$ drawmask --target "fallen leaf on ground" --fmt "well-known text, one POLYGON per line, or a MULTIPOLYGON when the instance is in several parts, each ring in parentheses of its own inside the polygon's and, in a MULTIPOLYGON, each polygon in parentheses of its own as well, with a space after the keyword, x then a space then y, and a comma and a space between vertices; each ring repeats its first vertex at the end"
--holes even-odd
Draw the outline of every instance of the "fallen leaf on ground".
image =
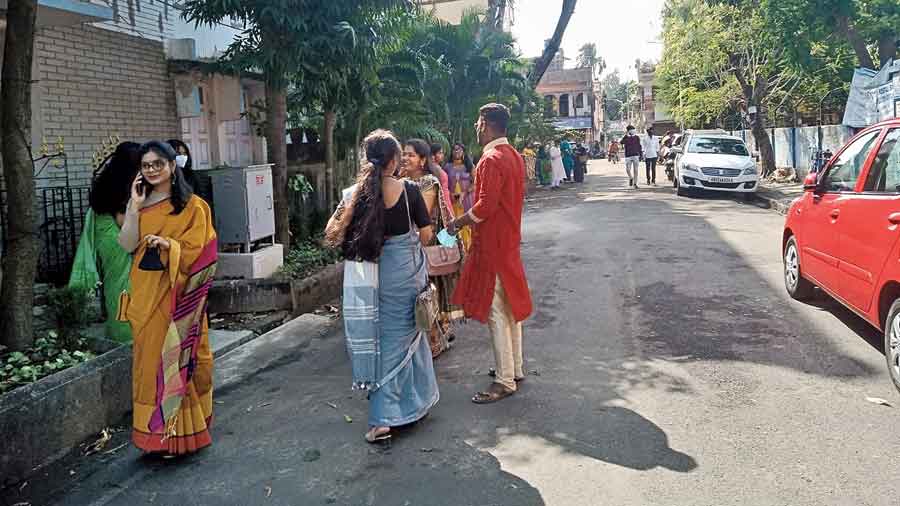
POLYGON ((319 460, 321 456, 321 452, 315 448, 310 450, 306 450, 303 455, 302 460, 305 462, 311 462, 319 460))
POLYGON ((893 406, 886 400, 881 398, 873 397, 865 397, 868 402, 876 404, 885 406, 889 407, 893 406))
POLYGON ((421 451, 425 453, 429 453, 433 452, 433 448, 422 448, 421 451))
POLYGON ((265 486, 266 498, 271 497, 272 492, 272 488, 268 486, 266 488, 265 486))
POLYGON ((74 476, 76 474, 74 470, 70 470, 69 472, 70 476, 74 476))
POLYGON ((28 482, 26 480, 19 488, 20 493, 23 490, 28 486, 28 482))
POLYGON ((344 415, 344 419, 346 422, 347 423, 352 423, 353 421, 353 420, 350 416, 346 415, 344 415))
POLYGON ((338 406, 335 404, 330 402, 326 402, 326 404, 330 407, 334 409, 338 409, 338 406))
POLYGON ((98 452, 102 450, 111 439, 111 433, 109 428, 104 428, 101 432, 97 440, 86 448, 83 453, 84 456, 88 456, 98 452))
POLYGON ((268 406, 272 404, 271 402, 266 402, 257 406, 257 408, 260 408, 268 406))
POLYGON ((224 404, 224 401, 218 400, 214 401, 215 404, 224 404))

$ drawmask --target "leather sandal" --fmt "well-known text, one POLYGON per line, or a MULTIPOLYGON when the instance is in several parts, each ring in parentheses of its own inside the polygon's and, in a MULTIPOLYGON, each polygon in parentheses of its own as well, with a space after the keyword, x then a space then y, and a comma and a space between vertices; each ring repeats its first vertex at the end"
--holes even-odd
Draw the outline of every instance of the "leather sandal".
POLYGON ((508 388, 498 383, 492 383, 490 387, 486 391, 478 392, 473 396, 472 401, 477 404, 488 404, 496 402, 514 394, 517 391, 508 388))

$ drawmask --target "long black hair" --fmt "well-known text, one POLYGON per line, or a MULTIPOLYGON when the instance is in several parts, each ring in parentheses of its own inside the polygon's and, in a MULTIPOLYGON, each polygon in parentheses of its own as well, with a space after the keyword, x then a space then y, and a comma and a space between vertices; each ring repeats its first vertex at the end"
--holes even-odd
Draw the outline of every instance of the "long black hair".
POLYGON ((434 175, 431 165, 433 163, 431 147, 425 140, 415 138, 409 139, 405 142, 405 146, 411 146, 417 155, 425 160, 423 170, 428 174, 434 175))
POLYGON ((453 151, 455 151, 455 148, 458 147, 462 148, 463 154, 463 162, 466 168, 467 172, 471 173, 474 167, 472 160, 468 153, 465 145, 461 142, 453 143, 453 149, 450 155, 450 163, 454 162, 453 155, 453 151))
POLYGON ((186 181, 192 188, 196 188, 196 181, 193 169, 193 156, 187 144, 181 140, 177 139, 171 139, 166 142, 172 146, 176 151, 176 155, 179 149, 183 149, 188 158, 186 163, 182 170, 186 181))
POLYGON ((349 220, 341 248, 345 259, 374 262, 380 257, 385 239, 385 207, 382 189, 383 174, 388 165, 399 157, 401 149, 400 144, 392 132, 380 129, 370 133, 362 142, 366 160, 362 160, 352 205, 352 215, 349 220))
POLYGON ((175 158, 177 154, 174 148, 168 143, 160 141, 149 141, 141 146, 140 151, 141 158, 151 151, 173 164, 174 168, 172 175, 172 180, 170 200, 174 209, 171 214, 176 215, 180 214, 184 209, 193 194, 191 186, 186 182, 184 174, 180 167, 175 164, 175 158))
POLYGON ((90 207, 97 214, 107 214, 112 215, 124 213, 131 193, 131 186, 140 169, 141 156, 140 151, 141 145, 133 142, 122 142, 115 148, 114 152, 107 156, 95 169, 92 179, 89 200, 90 207))

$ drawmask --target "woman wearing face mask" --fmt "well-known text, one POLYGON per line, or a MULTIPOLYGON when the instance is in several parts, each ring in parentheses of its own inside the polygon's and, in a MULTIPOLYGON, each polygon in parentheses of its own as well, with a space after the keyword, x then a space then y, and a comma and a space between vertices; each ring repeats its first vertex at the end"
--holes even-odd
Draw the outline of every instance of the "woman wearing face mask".
POLYGON ((172 139, 167 141, 177 152, 176 159, 176 165, 180 167, 187 183, 193 190, 197 188, 195 176, 193 168, 193 160, 188 146, 183 141, 176 139, 172 139))
POLYGON ((96 169, 91 183, 90 208, 84 217, 84 226, 74 261, 68 287, 93 291, 97 286, 101 287, 107 319, 105 323, 106 338, 124 343, 132 341, 131 329, 127 323, 118 321, 120 294, 128 289, 129 274, 132 261, 131 255, 118 244, 117 239, 124 220, 132 182, 139 171, 140 159, 140 145, 132 142, 122 142, 96 169))
MULTIPOLYGON (((430 173, 429 164, 431 150, 428 144, 420 139, 411 139, 406 142, 403 152, 403 167, 402 174, 418 186, 425 202, 435 231, 443 230, 451 220, 448 215, 441 186, 436 177, 430 173)), ((452 323, 464 319, 464 314, 460 307, 452 306, 449 302, 459 277, 458 273, 430 278, 437 288, 440 307, 440 315, 429 335, 433 357, 437 357, 444 351, 450 348, 450 341, 454 339, 452 332, 452 323)), ((435 238, 425 246, 437 244, 435 238)))
POLYGON ((131 288, 120 305, 120 316, 129 322, 134 336, 133 357, 133 443, 145 452, 173 456, 194 452, 212 443, 209 428, 212 416, 212 355, 209 347, 206 296, 215 271, 217 255, 215 233, 208 204, 192 193, 175 161, 177 152, 168 144, 154 140, 141 146, 141 170, 134 182, 119 241, 124 250, 134 253, 130 277, 131 288))
POLYGON ((357 184, 343 191, 343 199, 326 227, 326 240, 329 245, 341 249, 345 258, 343 298, 347 344, 352 364, 353 388, 367 390, 369 403, 368 430, 364 438, 371 444, 391 437, 391 428, 420 420, 438 402, 439 393, 427 336, 416 330, 415 313, 416 298, 428 281, 422 245, 433 238, 432 222, 418 185, 392 178, 400 163, 400 144, 390 131, 376 130, 364 139, 365 160, 361 165, 357 184))

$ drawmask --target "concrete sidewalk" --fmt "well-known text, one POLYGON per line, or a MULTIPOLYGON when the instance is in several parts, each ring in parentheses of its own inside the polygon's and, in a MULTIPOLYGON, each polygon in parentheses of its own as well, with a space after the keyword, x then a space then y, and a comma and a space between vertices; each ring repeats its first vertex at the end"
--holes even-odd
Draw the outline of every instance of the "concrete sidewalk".
POLYGON ((803 195, 803 187, 802 183, 779 183, 761 182, 756 195, 757 198, 768 204, 769 208, 785 216, 793 201, 803 195))

